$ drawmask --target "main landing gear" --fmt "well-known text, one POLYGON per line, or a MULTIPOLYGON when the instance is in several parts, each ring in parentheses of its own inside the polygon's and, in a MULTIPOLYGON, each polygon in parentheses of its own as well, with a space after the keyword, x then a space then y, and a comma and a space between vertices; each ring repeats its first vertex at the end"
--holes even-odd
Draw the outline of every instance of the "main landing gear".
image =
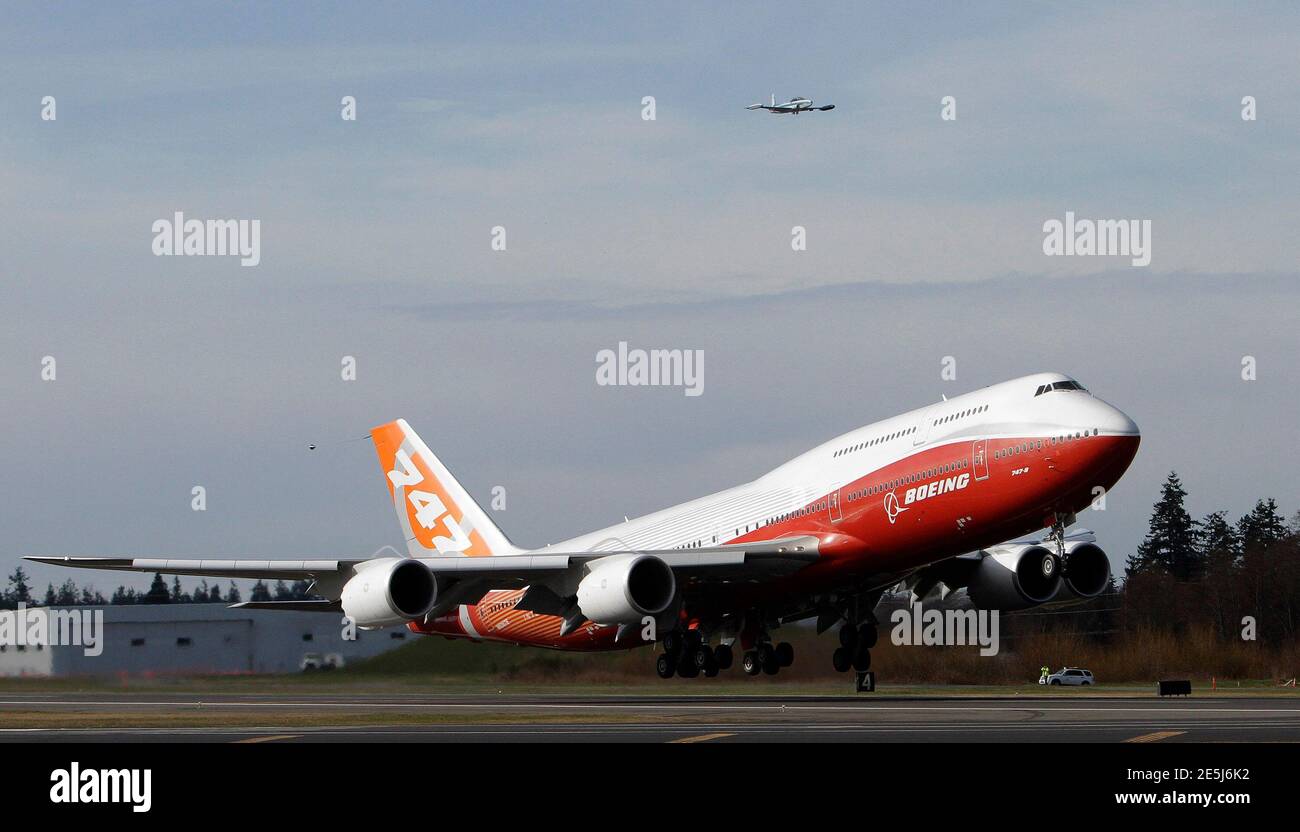
POLYGON ((742 668, 747 675, 754 676, 763 673, 769 675, 775 675, 783 668, 789 667, 793 664, 794 656, 793 646, 786 642, 782 642, 775 645, 766 640, 757 644, 754 649, 745 652, 742 661, 742 668))
MULTIPOLYGON (((709 678, 716 677, 720 671, 730 669, 734 662, 734 650, 731 644, 708 645, 698 630, 674 631, 665 635, 663 642, 664 651, 656 657, 656 671, 659 677, 665 679, 673 677, 694 678, 702 675, 709 678)), ((742 668, 747 675, 753 676, 762 673, 774 675, 784 668, 792 665, 794 658, 793 646, 785 642, 772 645, 764 633, 762 639, 751 649, 744 652, 741 661, 742 668)))
POLYGON ((846 672, 852 669, 860 673, 868 671, 871 666, 871 657, 870 650, 878 643, 878 628, 874 621, 868 621, 856 626, 847 622, 839 631, 840 646, 833 653, 832 662, 836 672, 846 672))
POLYGON ((659 654, 656 661, 656 671, 660 678, 666 679, 676 675, 686 678, 694 678, 701 675, 709 678, 716 677, 720 671, 730 669, 734 660, 733 648, 727 644, 720 644, 716 647, 709 647, 698 630, 678 631, 674 630, 665 635, 663 640, 664 652, 659 654))

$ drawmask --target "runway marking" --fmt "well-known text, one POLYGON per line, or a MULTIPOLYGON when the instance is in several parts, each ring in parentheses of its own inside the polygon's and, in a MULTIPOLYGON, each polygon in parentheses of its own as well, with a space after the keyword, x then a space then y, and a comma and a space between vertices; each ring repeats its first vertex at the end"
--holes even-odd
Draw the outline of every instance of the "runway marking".
POLYGON ((253 737, 231 741, 236 744, 244 744, 259 743, 298 738, 303 735, 289 734, 281 735, 268 735, 253 737))
POLYGON ((923 706, 884 704, 847 704, 803 705, 715 703, 529 703, 485 702, 481 703, 397 702, 262 701, 258 702, 236 701, 136 701, 72 700, 27 700, 23 701, 0 701, 0 707, 201 707, 205 709, 240 708, 302 708, 431 709, 496 711, 510 709, 541 710, 650 710, 695 711, 723 710, 744 711, 857 711, 985 712, 1040 711, 1047 713, 1209 713, 1260 714, 1277 713, 1300 716, 1300 707, 1272 708, 1181 707, 1056 707, 1040 702, 1027 702, 1002 706, 968 706, 956 703, 946 706, 923 706))
POLYGON ((698 743, 736 735, 733 733, 719 732, 705 734, 670 740, 669 743, 674 744, 681 744, 698 743))
POLYGON ((1123 741, 1126 743, 1144 743, 1157 742, 1168 738, 1185 734, 1187 731, 1167 731, 1159 731, 1137 736, 1123 741))

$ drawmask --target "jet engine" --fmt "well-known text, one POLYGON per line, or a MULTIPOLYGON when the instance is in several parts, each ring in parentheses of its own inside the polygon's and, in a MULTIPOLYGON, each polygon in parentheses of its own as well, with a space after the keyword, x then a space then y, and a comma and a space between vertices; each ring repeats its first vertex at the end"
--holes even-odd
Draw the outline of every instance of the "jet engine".
POLYGON ((1062 577, 1063 589, 1080 598, 1090 598, 1098 596, 1108 587, 1111 575, 1109 559, 1105 552, 1095 543, 1084 541, 1077 541, 1065 545, 1066 554, 1062 577))
POLYGON ((417 560, 406 558, 381 558, 357 564, 357 572, 343 587, 340 598, 343 610, 360 628, 367 629, 401 624, 425 616, 433 606, 437 597, 437 581, 433 573, 417 560))
POLYGON ((675 580, 672 569, 660 558, 650 555, 610 555, 587 563, 587 573, 578 584, 576 596, 578 607, 584 617, 598 624, 637 624, 647 615, 654 616, 664 611, 672 603, 676 589, 675 580))
POLYGON ((1047 602, 1056 596, 1062 584, 1061 570, 1057 557, 1046 546, 1019 544, 994 547, 986 551, 969 579, 967 590, 973 604, 979 609, 996 609, 1006 611, 1023 609, 1047 602))

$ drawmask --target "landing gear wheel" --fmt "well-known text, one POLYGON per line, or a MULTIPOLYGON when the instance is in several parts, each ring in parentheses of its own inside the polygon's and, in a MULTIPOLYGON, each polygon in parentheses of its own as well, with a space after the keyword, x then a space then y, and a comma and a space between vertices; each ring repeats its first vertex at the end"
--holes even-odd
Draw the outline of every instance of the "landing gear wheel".
POLYGON ((851 649, 856 646, 858 635, 857 630, 851 626, 846 624, 839 629, 839 639, 841 647, 851 649))
POLYGON ((683 636, 681 632, 677 630, 671 630, 665 634, 662 641, 663 647, 666 653, 673 656, 678 656, 681 652, 683 644, 683 636))
POLYGON ((762 662, 757 652, 753 650, 744 652, 742 659, 742 669, 747 675, 754 676, 761 672, 762 668, 762 662))
POLYGON ((708 645, 700 645, 694 652, 691 658, 697 669, 701 670, 705 670, 711 665, 715 664, 714 652, 708 645))
POLYGON ((775 656, 771 656, 767 659, 763 661, 762 668, 763 673, 767 675, 776 675, 779 671, 781 667, 775 656))
POLYGON ((700 667, 696 665, 691 656, 686 656, 678 665, 676 669, 677 675, 683 678, 694 678, 698 676, 700 672, 700 667))
POLYGON ((774 655, 780 667, 784 668, 789 667, 793 664, 794 658, 794 651, 792 645, 787 642, 782 642, 777 644, 774 650, 774 655))
POLYGON ((697 648, 703 644, 703 640, 702 635, 699 630, 687 630, 684 635, 684 649, 689 650, 697 648))
POLYGON ((723 644, 714 649, 714 657, 719 670, 726 670, 731 668, 734 660, 733 648, 729 645, 723 644))
POLYGON ((860 625, 857 631, 857 643, 859 647, 869 649, 874 648, 877 644, 879 635, 878 630, 875 624, 870 622, 860 625))
POLYGON ((871 666, 871 658, 870 649, 863 647, 859 647, 854 656, 853 661, 853 669, 859 672, 865 672, 869 670, 871 666))
POLYGON ((703 670, 704 675, 709 678, 713 678, 717 676, 719 671, 719 668, 715 660, 710 660, 703 670))
POLYGON ((676 662, 670 654, 666 653, 661 653, 658 657, 656 663, 656 671, 659 677, 663 679, 671 678, 676 673, 676 662))
POLYGON ((852 653, 848 648, 840 647, 835 649, 832 658, 833 667, 838 672, 843 673, 849 671, 852 665, 852 653))

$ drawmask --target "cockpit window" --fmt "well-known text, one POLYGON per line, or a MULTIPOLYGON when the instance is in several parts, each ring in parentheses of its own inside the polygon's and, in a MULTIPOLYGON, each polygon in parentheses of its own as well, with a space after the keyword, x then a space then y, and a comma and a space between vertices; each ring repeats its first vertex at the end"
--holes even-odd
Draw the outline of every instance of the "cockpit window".
POLYGON ((1035 394, 1036 397, 1047 392, 1058 391, 1068 391, 1072 390, 1077 391, 1087 392, 1086 389, 1073 380, 1066 380, 1040 386, 1035 394))

